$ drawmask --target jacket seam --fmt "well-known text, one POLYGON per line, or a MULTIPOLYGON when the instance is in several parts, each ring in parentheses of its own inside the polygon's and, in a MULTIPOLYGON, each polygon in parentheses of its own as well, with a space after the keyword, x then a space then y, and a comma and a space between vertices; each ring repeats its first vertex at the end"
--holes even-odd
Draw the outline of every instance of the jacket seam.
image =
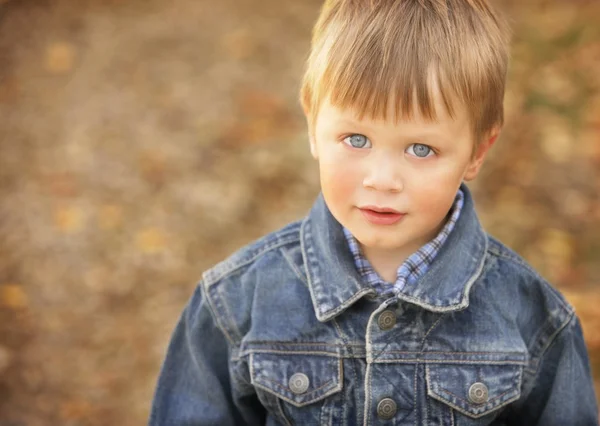
MULTIPOLYGON (((531 375, 530 383, 527 384, 529 388, 524 396, 524 397, 528 397, 534 387, 529 384, 531 383, 535 384, 535 379, 539 373, 543 358, 546 354, 549 349, 571 322, 575 316, 574 312, 571 312, 567 318, 554 332, 548 339, 547 343, 542 348, 539 352, 540 352, 539 356, 532 355, 531 359, 532 363, 536 364, 535 370, 528 367, 524 370, 531 375)), ((543 339, 543 336, 540 336, 539 339, 543 339)))
POLYGON ((269 252, 289 244, 297 242, 300 240, 298 235, 294 235, 293 238, 285 236, 281 237, 274 241, 266 243, 259 248, 258 248, 256 252, 251 252, 250 257, 241 259, 239 262, 227 261, 223 263, 221 268, 214 267, 204 272, 203 276, 208 287, 218 284, 221 280, 227 277, 242 268, 250 264, 263 255, 269 252), (217 273, 215 277, 209 276, 213 273, 217 273))
POLYGON ((570 304, 565 302, 565 300, 557 295, 556 289, 549 284, 542 276, 529 265, 514 257, 507 253, 501 252, 494 248, 488 247, 488 252, 492 255, 508 260, 517 265, 522 267, 532 274, 542 283, 545 288, 550 290, 554 297, 567 312, 570 316, 575 310, 570 304))
POLYGON ((308 282, 307 277, 303 275, 299 269, 289 257, 286 251, 281 247, 280 247, 279 251, 285 260, 298 278, 304 283, 308 286, 308 282))
MULTIPOLYGON (((229 342, 232 347, 237 347, 239 346, 236 342, 228 332, 227 329, 221 320, 221 316, 216 314, 216 309, 215 302, 209 293, 209 288, 205 288, 205 291, 207 303, 211 316, 218 327, 229 342)), ((205 282, 203 286, 208 286, 205 282)))

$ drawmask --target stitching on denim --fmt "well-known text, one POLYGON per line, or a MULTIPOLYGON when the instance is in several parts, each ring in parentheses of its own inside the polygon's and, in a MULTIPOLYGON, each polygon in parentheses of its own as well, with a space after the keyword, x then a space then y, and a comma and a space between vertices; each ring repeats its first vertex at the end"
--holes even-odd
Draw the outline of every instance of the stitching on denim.
MULTIPOLYGON (((228 276, 247 265, 253 263, 256 259, 269 252, 280 247, 299 241, 299 236, 295 235, 291 238, 285 235, 272 242, 268 242, 263 245, 255 252, 251 252, 248 254, 249 258, 244 257, 238 261, 235 259, 229 259, 220 264, 215 265, 214 267, 208 270, 203 274, 208 286, 214 285, 220 282, 224 278, 228 276)), ((292 233, 297 234, 297 230, 292 233)))
MULTIPOLYGON (((428 298, 418 298, 411 296, 399 293, 398 298, 402 300, 413 304, 427 310, 432 312, 443 313, 455 311, 460 310, 467 307, 468 303, 464 301, 453 303, 447 306, 437 306, 432 303, 428 298)), ((468 289, 461 293, 461 300, 464 299, 464 294, 469 291, 468 289)))
POLYGON ((458 360, 436 359, 428 359, 412 358, 410 359, 391 359, 379 360, 375 363, 386 364, 394 363, 401 364, 413 363, 430 364, 454 364, 477 365, 511 365, 522 366, 526 365, 522 362, 516 361, 495 361, 483 360, 479 361, 467 360, 458 360))
MULTIPOLYGON (((479 405, 478 407, 486 407, 490 406, 488 410, 492 408, 497 404, 494 403, 504 396, 510 393, 515 391, 515 388, 511 388, 511 389, 505 392, 490 399, 484 404, 479 405)), ((450 395, 455 399, 468 405, 470 405, 468 400, 466 400, 462 397, 455 394, 447 389, 442 388, 437 392, 441 392, 450 395)))
MULTIPOLYGON (((236 365, 235 368, 233 366, 231 369, 232 372, 231 375, 235 381, 239 384, 243 385, 246 387, 252 387, 251 379, 250 381, 249 381, 245 379, 239 371, 239 365, 236 365)), ((230 359, 237 364, 241 363, 241 359, 232 359, 234 358, 230 359)))
POLYGON ((230 325, 231 330, 237 339, 237 342, 241 342, 242 338, 241 334, 233 320, 233 316, 222 294, 223 293, 218 291, 223 289, 216 289, 216 290, 219 294, 219 298, 223 300, 221 300, 222 307, 225 312, 226 318, 230 319, 229 320, 228 322, 230 325))
POLYGON ((363 288, 349 298, 346 299, 342 304, 335 308, 326 311, 321 313, 323 322, 324 321, 328 320, 336 316, 341 312, 345 310, 351 305, 368 293, 373 293, 373 290, 369 288, 363 288))
POLYGON ((462 398, 443 388, 438 391, 433 390, 431 387, 431 382, 429 366, 426 366, 427 394, 431 397, 454 408, 460 412, 469 416, 469 417, 473 416, 480 417, 490 411, 501 407, 517 399, 521 396, 521 391, 522 380, 521 382, 522 375, 521 370, 518 370, 514 376, 518 381, 518 386, 512 388, 500 395, 496 396, 485 405, 489 406, 491 404, 482 414, 470 414, 459 407, 451 401, 449 401, 436 393, 440 391, 453 396, 456 399, 462 402, 468 402, 462 398), (498 400, 502 397, 511 392, 517 390, 517 395, 511 399, 508 400, 494 406, 493 402, 498 400))
POLYGON ((332 402, 330 401, 324 400, 320 407, 319 420, 319 425, 327 426, 331 426, 331 415, 332 410, 333 410, 331 406, 328 407, 328 402, 332 402))
MULTIPOLYGON (((541 349, 539 356, 536 357, 536 366, 534 371, 526 370, 532 373, 533 376, 536 376, 538 372, 542 357, 544 356, 549 347, 553 344, 557 337, 571 322, 576 317, 574 313, 572 313, 567 320, 559 327, 557 329, 553 334, 548 337, 546 342, 541 349)), ((530 389, 528 392, 532 390, 530 389)))
MULTIPOLYGON (((352 365, 351 371, 353 375, 353 383, 357 383, 358 381, 357 362, 354 358, 354 354, 350 345, 348 345, 348 338, 341 328, 336 318, 332 319, 332 323, 337 332, 344 343, 350 355, 350 361, 349 361, 352 365)), ((347 419, 346 398, 342 398, 342 424, 348 424, 347 419)), ((343 369, 343 360, 340 364, 340 382, 343 388, 343 383, 344 377, 342 367, 343 369)), ((356 391, 354 396, 356 400, 356 391)))
MULTIPOLYGON (((467 307, 469 303, 467 296, 472 286, 483 274, 486 263, 486 254, 489 245, 487 236, 484 234, 485 236, 482 249, 483 255, 481 260, 477 268, 469 278, 462 291, 460 294, 460 299, 459 301, 448 306, 437 306, 432 303, 431 300, 425 297, 418 298, 400 293, 397 296, 402 300, 407 301, 430 311, 440 313, 460 310, 467 307)), ((479 253, 479 248, 475 251, 479 253)))
POLYGON ((470 413, 453 403, 439 396, 434 393, 431 397, 445 404, 459 412, 471 418, 479 418, 487 414, 491 411, 497 410, 497 409, 507 405, 510 403, 520 398, 518 394, 514 397, 502 403, 495 407, 493 407, 479 414, 470 413))
POLYGON ((334 358, 340 359, 341 357, 336 353, 317 351, 295 351, 273 350, 263 350, 257 349, 259 350, 249 350, 241 352, 243 355, 255 353, 266 354, 276 354, 299 355, 315 355, 328 356, 334 358))
MULTIPOLYGON (((373 357, 373 362, 377 359, 385 352, 387 348, 392 342, 397 340, 397 336, 390 330, 385 336, 385 340, 381 343, 386 343, 373 357)), ((397 299, 387 299, 390 300, 394 300, 391 302, 385 301, 371 316, 371 318, 375 319, 375 314, 378 319, 380 315, 384 312, 392 305, 397 305, 397 299), (380 311, 382 305, 385 305, 383 309, 380 311)))
POLYGON ((205 288, 204 294, 209 308, 211 312, 211 315, 215 322, 217 326, 221 331, 232 346, 237 346, 236 342, 229 333, 226 326, 223 323, 220 315, 217 315, 219 302, 218 300, 214 300, 211 296, 209 288, 205 288))
POLYGON ((460 351, 460 352, 431 351, 426 352, 408 351, 395 351, 387 351, 387 353, 408 354, 433 354, 452 355, 456 354, 483 355, 523 355, 523 352, 494 352, 490 351, 472 352, 465 351, 465 352, 460 351))
POLYGON ((425 365, 425 376, 426 382, 427 394, 429 394, 430 374, 430 372, 429 365, 425 365))
POLYGON ((371 402, 370 383, 370 379, 372 364, 372 355, 371 332, 371 328, 374 318, 373 313, 369 318, 367 324, 365 340, 366 358, 366 364, 367 364, 365 373, 364 392, 365 398, 363 418, 363 426, 370 426, 370 412, 371 402))
MULTIPOLYGON (((429 406, 429 402, 427 398, 427 394, 428 394, 427 390, 426 388, 425 394, 426 397, 424 401, 425 409, 425 424, 430 424, 429 413, 429 409, 428 411, 429 406)), ((429 371, 426 365, 425 368, 425 382, 426 380, 425 389, 426 387, 427 389, 427 384, 429 381, 429 371)))
POLYGON ((279 398, 275 398, 276 400, 276 405, 279 411, 281 418, 285 421, 286 425, 287 426, 293 426, 293 425, 284 412, 282 405, 281 399, 279 398))
POLYGON ((568 313, 572 313, 574 309, 567 301, 566 305, 562 297, 559 297, 557 292, 555 288, 550 285, 542 276, 529 265, 520 260, 520 259, 503 252, 501 252, 491 246, 488 250, 490 253, 502 258, 510 261, 524 268, 540 281, 545 287, 549 288, 554 295, 557 300, 568 313))
POLYGON ((455 412, 453 408, 450 408, 450 414, 451 426, 455 426, 455 412))
POLYGON ((289 256, 286 251, 281 248, 280 247, 279 251, 283 257, 295 274, 302 282, 308 286, 308 282, 306 276, 303 275, 289 256))
POLYGON ((423 352, 427 338, 434 328, 437 327, 438 323, 442 321, 442 319, 446 318, 448 316, 444 314, 442 314, 434 323, 429 329, 426 333, 422 340, 421 345, 421 352, 423 352))
POLYGON ((248 361, 249 367, 249 369, 251 384, 255 385, 254 380, 255 375, 254 373, 254 369, 253 354, 250 354, 248 358, 249 358, 249 363, 248 361))
POLYGON ((338 348, 351 345, 352 346, 358 346, 356 347, 364 346, 364 344, 354 343, 342 344, 336 343, 338 344, 333 344, 317 342, 307 342, 303 343, 280 341, 276 341, 274 340, 270 341, 266 340, 262 341, 256 340, 246 342, 247 345, 258 344, 276 344, 288 346, 311 346, 309 345, 318 346, 336 347, 338 348))
POLYGON ((367 363, 367 367, 366 367, 364 388, 365 394, 365 402, 364 407, 363 422, 364 426, 370 426, 370 415, 371 397, 369 383, 369 379, 371 367, 371 363, 367 363))
POLYGON ((539 361, 544 353, 543 348, 545 344, 545 339, 549 339, 548 338, 550 334, 551 337, 552 325, 551 317, 547 317, 543 324, 539 329, 534 335, 529 346, 528 347, 528 351, 532 354, 530 364, 527 368, 527 372, 533 374, 537 371, 539 361))
POLYGON ((414 426, 418 426, 417 419, 418 421, 418 415, 417 394, 417 378, 418 370, 419 366, 417 364, 414 369, 415 371, 414 375, 413 392, 414 397, 413 401, 415 409, 414 412, 414 426))
MULTIPOLYGON (((276 395, 272 389, 260 383, 254 383, 255 387, 267 392, 271 395, 275 395, 274 396, 283 400, 297 407, 298 407, 297 403, 290 399, 278 393, 276 395)), ((311 402, 313 401, 309 401, 309 403, 311 402)))
MULTIPOLYGON (((518 257, 508 252, 501 250, 497 247, 492 246, 490 245, 487 251, 491 254, 495 256, 500 257, 512 261, 512 262, 524 267, 530 272, 539 277, 539 274, 529 265, 518 257)), ((496 243, 496 240, 493 241, 496 243)))
MULTIPOLYGON (((338 381, 340 389, 343 391, 344 385, 343 376, 343 362, 341 359, 338 364, 338 381)), ((344 424, 346 424, 345 422, 347 418, 346 413, 346 404, 345 399, 342 394, 342 415, 344 420, 344 424)), ((332 416, 330 416, 330 426, 332 423, 332 416)), ((332 410, 333 412, 333 407, 332 410)))
MULTIPOLYGON (((189 330, 189 323, 188 318, 190 314, 191 316, 191 312, 192 311, 187 308, 184 312, 185 318, 185 324, 184 333, 185 341, 188 347, 190 348, 192 347, 191 338, 189 330)), ((197 370, 199 371, 201 370, 196 357, 192 355, 192 361, 197 370)))
POLYGON ((313 251, 312 247, 307 247, 304 240, 312 239, 310 220, 307 218, 301 223, 300 230, 300 246, 305 265, 307 281, 312 302, 316 312, 317 318, 321 321, 322 314, 320 310, 320 304, 316 297, 313 286, 318 285, 318 276, 313 279, 313 275, 311 272, 311 267, 317 269, 318 265, 314 265, 312 258, 313 251))
MULTIPOLYGON (((539 355, 532 357, 531 367, 535 366, 534 370, 528 366, 527 371, 531 373, 536 374, 539 367, 540 362, 539 362, 556 338, 567 326, 575 317, 575 313, 573 311, 564 322, 550 335, 546 337, 546 341, 543 343, 543 336, 536 336, 537 339, 539 337, 540 341, 533 345, 532 346, 539 350, 539 355), (538 348, 538 343, 542 344, 538 348)), ((542 327, 546 327, 546 325, 551 321, 547 320, 542 327)))
POLYGON ((324 322, 333 318, 346 309, 360 298, 369 293, 374 294, 374 290, 367 288, 362 288, 350 297, 345 300, 343 304, 331 309, 323 311, 320 303, 314 291, 316 287, 320 286, 321 282, 319 278, 319 263, 315 258, 313 249, 305 245, 305 240, 312 239, 312 229, 310 220, 307 217, 302 223, 300 229, 300 244, 302 253, 305 260, 305 267, 307 270, 307 277, 310 295, 319 321, 324 322))
MULTIPOLYGON (((292 391, 287 387, 276 381, 268 378, 268 377, 261 376, 260 379, 271 383, 275 386, 287 393, 292 391)), ((335 379, 332 379, 317 388, 313 389, 310 393, 301 394, 307 397, 330 385, 331 383, 335 383, 335 379)))
POLYGON ((264 350, 248 349, 250 350, 241 351, 238 356, 232 359, 239 359, 244 357, 251 353, 264 354, 271 354, 277 355, 281 354, 290 355, 306 355, 327 356, 332 358, 347 359, 364 359, 366 356, 366 352, 365 354, 359 353, 358 354, 354 353, 352 355, 343 353, 324 352, 304 351, 274 351, 266 349, 264 350))
MULTIPOLYGON (((303 401, 299 403, 289 398, 284 395, 277 393, 276 396, 289 403, 294 406, 299 407, 313 403, 319 400, 329 396, 341 390, 338 385, 330 390, 319 396, 307 401, 303 401)), ((260 383, 254 383, 254 386, 272 394, 274 391, 266 386, 260 383)))

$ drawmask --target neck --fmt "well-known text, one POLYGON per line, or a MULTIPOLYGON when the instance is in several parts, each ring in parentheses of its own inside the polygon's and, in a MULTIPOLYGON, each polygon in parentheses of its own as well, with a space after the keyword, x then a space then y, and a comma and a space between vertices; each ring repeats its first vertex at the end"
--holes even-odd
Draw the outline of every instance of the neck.
POLYGON ((407 258, 418 250, 427 243, 437 236, 446 223, 445 219, 428 235, 418 241, 413 241, 412 244, 408 244, 400 248, 392 249, 373 247, 367 247, 360 243, 361 250, 363 254, 380 277, 386 281, 392 283, 396 281, 398 268, 402 265, 407 258))
POLYGON ((397 270, 410 254, 401 254, 395 251, 389 251, 362 246, 361 249, 363 253, 377 274, 383 279, 388 282, 393 283, 397 280, 397 270))

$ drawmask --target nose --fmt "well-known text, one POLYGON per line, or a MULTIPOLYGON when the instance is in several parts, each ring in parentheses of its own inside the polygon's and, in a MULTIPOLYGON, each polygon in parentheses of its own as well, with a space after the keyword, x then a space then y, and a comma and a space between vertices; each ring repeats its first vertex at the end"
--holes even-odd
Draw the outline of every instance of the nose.
POLYGON ((363 187, 385 192, 400 192, 403 188, 402 178, 400 174, 400 161, 395 161, 393 155, 386 153, 382 153, 368 165, 368 169, 363 180, 363 187))

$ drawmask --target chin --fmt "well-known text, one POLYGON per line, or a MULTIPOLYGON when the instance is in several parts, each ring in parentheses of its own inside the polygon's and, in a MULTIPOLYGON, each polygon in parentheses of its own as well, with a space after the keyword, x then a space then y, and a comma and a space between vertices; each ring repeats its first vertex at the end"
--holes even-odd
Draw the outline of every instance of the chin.
POLYGON ((353 233, 360 243, 365 246, 371 248, 384 249, 388 250, 391 249, 395 249, 402 245, 402 242, 387 238, 384 236, 378 237, 368 230, 362 232, 357 234, 353 233))

